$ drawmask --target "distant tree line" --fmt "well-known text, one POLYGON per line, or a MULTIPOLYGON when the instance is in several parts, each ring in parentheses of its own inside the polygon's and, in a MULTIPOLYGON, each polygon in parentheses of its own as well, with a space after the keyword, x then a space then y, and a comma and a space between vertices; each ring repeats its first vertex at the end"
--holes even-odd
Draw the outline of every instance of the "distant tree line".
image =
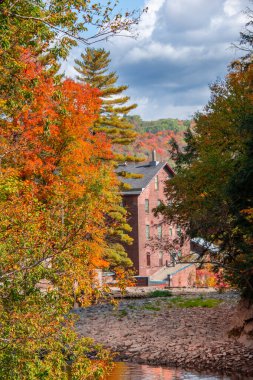
POLYGON ((166 131, 181 132, 186 130, 190 125, 191 121, 189 120, 181 120, 170 118, 160 119, 152 121, 145 121, 138 115, 134 115, 132 116, 128 116, 129 121, 134 124, 136 132, 140 134, 147 133, 145 132, 156 133, 162 131, 166 131))

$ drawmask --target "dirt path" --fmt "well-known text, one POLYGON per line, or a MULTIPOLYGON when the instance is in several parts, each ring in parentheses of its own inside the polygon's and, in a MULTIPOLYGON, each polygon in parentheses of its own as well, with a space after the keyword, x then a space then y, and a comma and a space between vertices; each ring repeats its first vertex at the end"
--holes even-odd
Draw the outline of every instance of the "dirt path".
POLYGON ((101 305, 79 310, 80 319, 77 325, 80 335, 92 337, 98 342, 102 343, 113 351, 118 353, 117 357, 121 360, 126 360, 138 363, 144 363, 156 365, 177 366, 184 369, 209 370, 214 372, 235 373, 253 376, 253 350, 235 342, 234 338, 228 338, 227 333, 237 300, 233 298, 223 299, 220 304, 212 308, 200 307, 182 307, 177 303, 172 303, 170 298, 125 300, 120 303, 118 310, 114 310, 111 305, 101 305))

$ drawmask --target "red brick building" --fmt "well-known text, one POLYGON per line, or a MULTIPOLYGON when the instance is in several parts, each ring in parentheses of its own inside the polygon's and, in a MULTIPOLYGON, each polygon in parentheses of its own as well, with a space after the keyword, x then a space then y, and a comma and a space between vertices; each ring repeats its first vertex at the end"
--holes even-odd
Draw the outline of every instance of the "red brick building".
POLYGON ((170 166, 166 163, 156 161, 155 152, 153 152, 152 162, 126 165, 120 165, 117 170, 118 173, 122 172, 131 173, 136 177, 141 176, 141 178, 130 178, 120 177, 122 181, 129 186, 129 190, 123 191, 123 202, 130 214, 129 223, 132 228, 131 236, 133 239, 133 245, 125 247, 129 256, 133 262, 136 270, 139 276, 148 278, 150 283, 168 283, 172 286, 193 286, 196 276, 196 270, 194 265, 188 264, 173 264, 177 258, 182 257, 190 253, 190 243, 187 238, 184 242, 180 238, 181 231, 180 227, 166 224, 161 217, 155 217, 152 210, 158 206, 161 201, 166 201, 164 193, 165 182, 173 177, 174 173, 170 166))

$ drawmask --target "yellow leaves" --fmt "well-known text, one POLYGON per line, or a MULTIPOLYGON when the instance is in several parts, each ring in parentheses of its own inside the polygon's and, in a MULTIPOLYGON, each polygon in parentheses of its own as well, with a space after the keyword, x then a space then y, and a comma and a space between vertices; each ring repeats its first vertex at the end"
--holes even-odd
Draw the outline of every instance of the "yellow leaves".
POLYGON ((2 99, 0 99, 0 109, 2 113, 4 108, 4 107, 6 103, 6 100, 2 99))
POLYGON ((143 175, 141 174, 131 173, 124 171, 122 171, 118 173, 118 175, 123 177, 126 178, 132 178, 136 179, 143 178, 143 175))
POLYGON ((66 57, 67 51, 74 43, 72 38, 62 36, 54 42, 55 32, 40 20, 44 19, 75 34, 87 26, 78 22, 76 10, 84 10, 87 17, 98 11, 103 18, 103 11, 94 3, 91 12, 85 1, 43 2, 38 5, 28 1, 13 2, 13 17, 3 18, 3 41, 4 51, 0 49, 0 109, 4 116, 0 128, 0 155, 2 159, 0 179, 0 260, 1 274, 7 276, 0 279, 1 284, 0 291, 0 363, 7 363, 5 368, 0 365, 0 378, 13 379, 28 378, 32 380, 37 378, 62 379, 70 377, 66 370, 69 359, 73 360, 72 368, 73 378, 97 378, 108 358, 104 352, 102 361, 91 362, 84 353, 94 351, 92 341, 79 340, 73 329, 72 317, 69 312, 73 305, 73 293, 80 293, 83 304, 89 304, 94 294, 94 269, 109 266, 103 255, 107 247, 105 241, 109 229, 105 215, 117 204, 117 183, 106 160, 112 159, 111 147, 103 133, 93 135, 90 130, 100 111, 101 100, 99 91, 56 76, 56 56, 66 57), (73 292, 73 281, 78 280, 78 288, 73 292), (43 282, 46 288, 44 292, 37 290, 43 282), (40 57, 36 56, 33 51, 39 51, 40 57))
MULTIPOLYGON (((28 98, 11 123, 4 120, 1 127, 0 149, 5 153, 2 163, 2 170, 0 178, 0 223, 1 227, 0 246, 0 266, 5 277, 1 282, 0 293, 4 296, 0 300, 0 309, 8 309, 8 313, 0 315, 1 334, 7 335, 16 351, 22 358, 26 350, 29 363, 35 359, 40 364, 39 354, 43 353, 43 364, 50 366, 51 360, 55 360, 62 366, 69 354, 59 360, 70 344, 78 342, 71 325, 69 311, 73 307, 74 296, 79 299, 83 305, 88 305, 94 298, 99 297, 99 292, 96 288, 97 283, 94 274, 95 269, 109 268, 110 263, 105 259, 108 246, 106 239, 115 233, 118 240, 127 241, 127 235, 123 233, 129 229, 126 222, 127 212, 119 206, 118 182, 109 161, 112 156, 110 144, 104 134, 91 134, 90 128, 96 118, 101 103, 98 91, 69 80, 59 85, 49 78, 40 63, 31 55, 27 54, 24 58, 27 62, 23 71, 24 82, 23 95, 28 98), (59 90, 62 96, 54 96, 59 90), (33 83, 33 88, 29 87, 29 81, 33 83), (77 282, 78 286, 74 289, 73 283, 77 282), (8 297, 8 305, 4 303, 8 297)), ((120 282, 125 283, 125 274, 120 274, 120 282)), ((123 248, 121 249, 122 257, 127 261, 123 248)), ((81 347, 79 358, 83 358, 81 347)))
POLYGON ((130 185, 126 183, 123 183, 121 184, 122 190, 131 190, 131 185, 130 185))

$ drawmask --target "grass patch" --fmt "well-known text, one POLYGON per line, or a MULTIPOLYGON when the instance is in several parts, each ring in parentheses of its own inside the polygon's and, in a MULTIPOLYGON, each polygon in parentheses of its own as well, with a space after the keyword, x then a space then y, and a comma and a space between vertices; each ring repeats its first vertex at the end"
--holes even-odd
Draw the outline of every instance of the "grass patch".
POLYGON ((127 310, 123 309, 124 310, 120 310, 117 314, 118 317, 121 318, 126 317, 128 314, 127 310))
POLYGON ((146 304, 141 308, 144 309, 154 311, 160 311, 160 307, 150 304, 146 304))
POLYGON ((223 301, 216 299, 204 299, 201 297, 190 299, 186 299, 182 297, 174 297, 176 298, 172 298, 169 302, 173 305, 182 308, 202 307, 205 308, 212 308, 217 306, 223 301))
POLYGON ((137 310, 137 307, 134 305, 127 305, 127 307, 131 310, 137 310))
POLYGON ((147 297, 153 298, 162 297, 171 297, 172 295, 172 293, 168 290, 154 290, 156 291, 149 292, 147 295, 147 297))

